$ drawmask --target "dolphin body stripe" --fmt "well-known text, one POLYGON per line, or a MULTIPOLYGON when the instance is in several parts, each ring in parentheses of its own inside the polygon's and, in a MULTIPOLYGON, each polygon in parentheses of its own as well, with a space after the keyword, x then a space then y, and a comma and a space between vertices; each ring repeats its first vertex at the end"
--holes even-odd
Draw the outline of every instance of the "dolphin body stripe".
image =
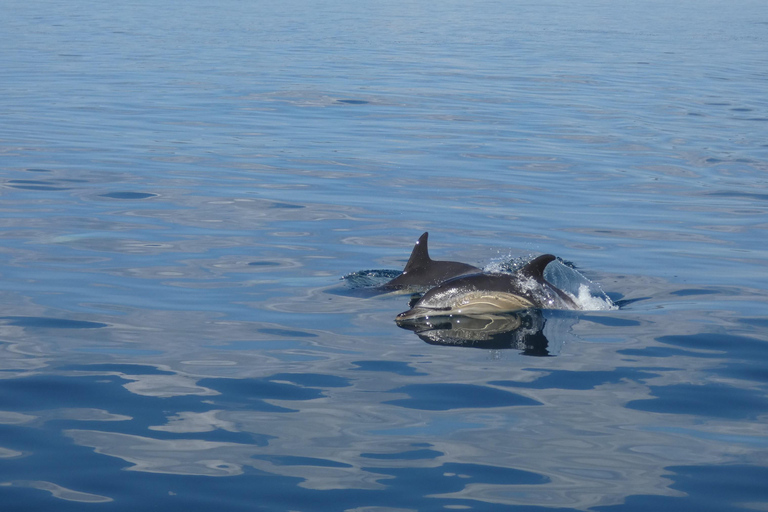
POLYGON ((491 313, 503 313, 535 308, 544 309, 581 309, 570 296, 547 281, 544 277, 543 272, 547 265, 557 258, 549 253, 536 258, 514 274, 492 273, 477 273, 458 277, 448 280, 426 292, 409 310, 398 315, 397 322, 433 316, 472 315, 491 313))
POLYGON ((479 268, 461 262, 432 260, 429 255, 428 248, 428 232, 424 232, 416 243, 401 275, 384 284, 380 288, 391 290, 395 290, 411 288, 418 288, 425 289, 436 286, 451 278, 481 272, 479 268))

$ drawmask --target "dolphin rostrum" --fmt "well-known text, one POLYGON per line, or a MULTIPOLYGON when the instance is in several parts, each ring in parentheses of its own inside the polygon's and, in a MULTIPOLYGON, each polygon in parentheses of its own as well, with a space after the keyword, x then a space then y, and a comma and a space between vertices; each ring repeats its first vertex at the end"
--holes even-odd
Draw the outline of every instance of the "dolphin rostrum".
POLYGON ((391 290, 408 289, 428 289, 454 277, 481 272, 479 268, 464 263, 449 261, 439 261, 431 259, 428 252, 428 232, 424 232, 417 241, 401 275, 384 284, 382 288, 391 290))
POLYGON ((513 274, 495 273, 477 273, 458 277, 448 280, 426 292, 409 310, 398 315, 396 321, 400 323, 412 320, 437 316, 468 316, 492 313, 505 313, 528 309, 565 309, 576 310, 581 309, 576 303, 573 298, 547 281, 543 274, 547 264, 556 259, 552 254, 545 254, 534 259, 513 274))

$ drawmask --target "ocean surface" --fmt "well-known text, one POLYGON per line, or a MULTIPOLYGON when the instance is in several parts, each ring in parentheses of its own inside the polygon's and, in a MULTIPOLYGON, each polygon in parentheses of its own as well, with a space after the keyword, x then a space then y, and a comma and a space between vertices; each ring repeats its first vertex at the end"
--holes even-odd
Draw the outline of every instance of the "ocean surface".
POLYGON ((192 1, 72 2, 3 0, 0 39, 0 508, 5 511, 318 511, 387 512, 448 511, 768 511, 768 7, 763 0, 586 1, 192 1), (363 277, 396 276, 425 230, 433 257, 489 268, 548 252, 610 301, 581 311, 544 311, 487 323, 449 324, 419 333, 398 327, 394 317, 409 308, 407 294, 372 294, 363 277))

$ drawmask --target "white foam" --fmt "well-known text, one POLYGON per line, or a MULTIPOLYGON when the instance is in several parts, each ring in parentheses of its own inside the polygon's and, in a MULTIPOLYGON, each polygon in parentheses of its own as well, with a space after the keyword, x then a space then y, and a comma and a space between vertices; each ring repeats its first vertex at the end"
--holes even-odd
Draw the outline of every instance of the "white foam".
MULTIPOLYGON (((573 299, 579 310, 592 311, 614 310, 619 309, 602 290, 599 285, 591 281, 574 268, 563 263, 559 260, 555 260, 546 267, 544 275, 546 280, 556 287, 562 290, 573 299)), ((567 303, 548 289, 542 286, 533 279, 527 278, 519 280, 522 289, 538 295, 540 299, 554 309, 571 309, 567 303)), ((510 255, 496 259, 484 267, 484 272, 512 274, 530 261, 533 257, 521 258, 515 258, 510 255)))
POLYGON ((589 311, 612 310, 620 309, 611 300, 610 298, 604 295, 602 297, 593 295, 589 286, 585 284, 580 284, 578 291, 578 296, 573 299, 580 305, 583 310, 589 311))

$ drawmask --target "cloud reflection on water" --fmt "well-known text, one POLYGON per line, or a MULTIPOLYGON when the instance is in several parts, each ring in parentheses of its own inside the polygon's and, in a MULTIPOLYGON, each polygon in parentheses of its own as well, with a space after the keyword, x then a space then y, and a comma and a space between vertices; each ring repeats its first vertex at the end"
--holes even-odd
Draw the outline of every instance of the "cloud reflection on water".
MULTIPOLYGON (((44 389, 81 390, 57 406, 34 394, 35 411, 15 399, 8 400, 0 424, 46 435, 61 436, 88 450, 96 466, 106 457, 124 462, 132 473, 237 478, 269 473, 295 489, 396 492, 413 499, 429 496, 445 505, 470 503, 585 508, 621 503, 633 495, 682 496, 671 484, 672 467, 764 461, 766 428, 760 413, 761 369, 750 361, 763 358, 759 304, 766 304, 765 291, 740 287, 676 285, 651 277, 603 275, 597 281, 623 299, 624 310, 535 317, 513 324, 424 330, 426 344, 394 325, 394 314, 403 308, 405 297, 359 298, 328 293, 339 255, 318 250, 311 241, 314 222, 330 219, 339 224, 366 216, 361 208, 327 205, 247 198, 227 200, 174 192, 169 181, 145 200, 99 198, 103 220, 61 219, 39 207, 46 220, 31 219, 22 224, 33 244, 20 244, 11 251, 17 282, 35 283, 42 290, 32 301, 26 288, 3 290, 4 316, 0 319, 2 384, 23 394, 28 383, 52 374, 44 389), (743 408, 725 406, 719 414, 706 414, 703 405, 687 413, 674 406, 694 392, 702 404, 714 384, 743 398, 743 408), (44 300, 51 293, 69 293, 73 276, 84 281, 64 312, 44 300), (735 323, 727 303, 750 302, 756 314, 735 323), (556 358, 522 358, 520 351, 551 355, 556 358), (411 480, 422 482, 423 490, 407 486, 411 480), (482 349, 465 350, 466 341, 482 349)), ((342 233, 336 250, 362 251, 367 259, 396 263, 401 245, 384 236, 362 237, 342 233)), ((29 478, 39 488, 67 500, 62 482, 29 478)), ((34 454, 7 443, 0 452, 7 464, 34 454)), ((600 235, 645 240, 647 231, 612 232, 600 235)), ((490 191, 489 183, 475 179, 461 186, 490 191)), ((95 191, 65 191, 84 201, 95 191)), ((329 180, 318 172, 306 176, 329 180)))
MULTIPOLYGON (((142 390, 123 387, 142 396, 183 397, 189 389, 208 389, 195 399, 203 410, 168 409, 165 423, 146 424, 129 432, 80 429, 66 430, 76 443, 93 448, 97 453, 130 462, 133 471, 186 475, 229 476, 248 474, 247 468, 301 480, 302 489, 385 489, 394 485, 403 466, 443 471, 452 465, 459 467, 515 470, 544 478, 536 483, 500 483, 468 478, 456 489, 436 494, 440 499, 582 508, 619 503, 631 494, 682 495, 668 487, 668 466, 691 464, 719 464, 755 451, 749 439, 766 434, 765 427, 754 423, 747 432, 744 423, 724 417, 703 418, 665 410, 651 413, 627 406, 631 401, 654 401, 654 390, 677 385, 682 376, 694 382, 704 382, 717 356, 692 357, 683 352, 635 358, 624 354, 635 347, 660 346, 654 330, 669 332, 646 312, 622 310, 622 326, 588 321, 574 325, 585 340, 622 334, 623 343, 572 341, 564 345, 555 367, 543 359, 526 358, 513 366, 487 357, 487 351, 460 352, 422 344, 422 357, 414 357, 413 337, 375 349, 369 342, 318 331, 311 337, 292 338, 293 327, 251 325, 251 335, 268 337, 281 328, 289 339, 302 340, 304 352, 316 354, 316 360, 290 363, 293 373, 284 373, 285 363, 272 362, 255 348, 238 350, 232 365, 213 364, 223 353, 211 347, 193 349, 196 366, 188 367, 168 353, 160 376, 131 374, 129 367, 117 372, 125 381, 146 383, 142 390), (489 394, 512 391, 533 401, 510 406, 492 398, 488 407, 468 401, 445 407, 430 407, 416 391, 425 387, 454 396, 453 385, 489 394), (252 441, 214 441, 208 437, 218 432, 253 435, 252 441), (381 368, 358 362, 361 354, 379 353, 381 368), (456 355, 461 355, 462 374, 455 373, 456 355), (418 459, 407 454, 426 449, 418 459)), ((686 326, 695 323, 700 313, 680 311, 686 326)))

